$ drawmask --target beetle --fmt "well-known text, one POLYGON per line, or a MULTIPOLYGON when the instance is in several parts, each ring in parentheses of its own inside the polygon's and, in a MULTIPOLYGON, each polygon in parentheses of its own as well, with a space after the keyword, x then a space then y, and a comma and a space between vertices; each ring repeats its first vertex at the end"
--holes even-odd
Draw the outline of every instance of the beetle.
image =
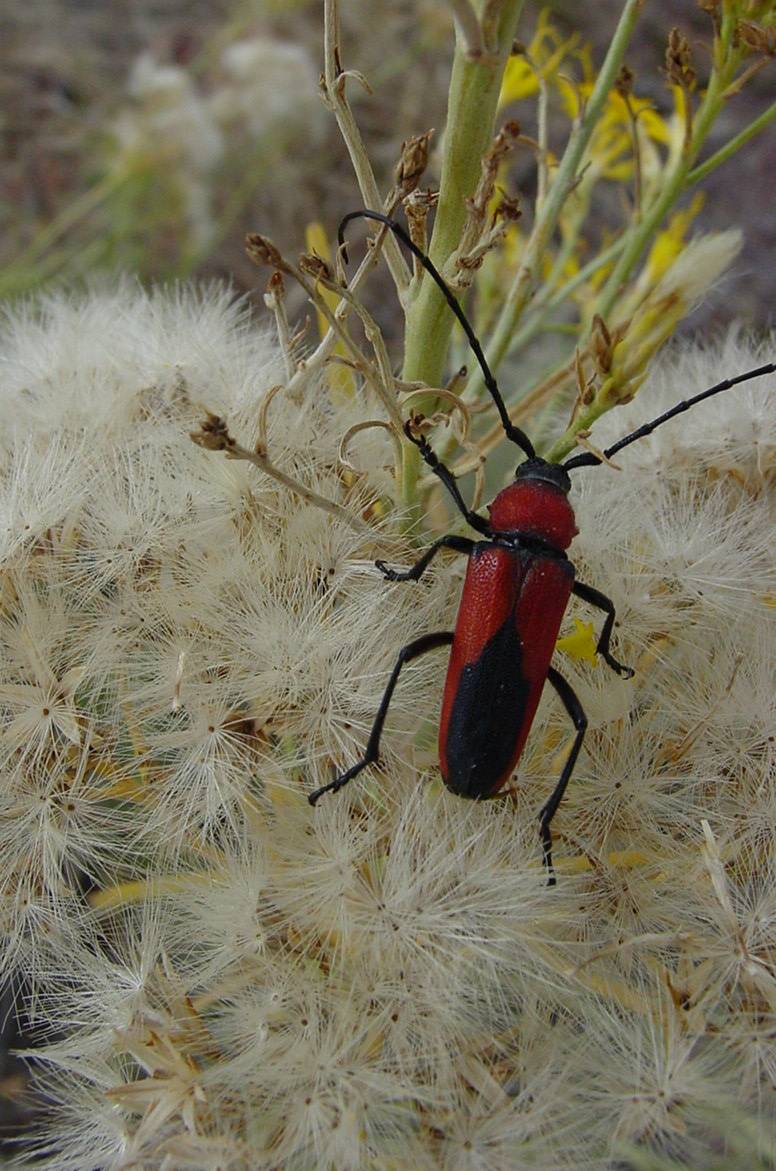
POLYGON ((438 458, 424 436, 414 434, 411 420, 404 425, 405 436, 418 447, 424 461, 445 487, 468 525, 480 535, 479 541, 454 534, 439 537, 409 570, 397 571, 378 559, 376 566, 389 582, 417 581, 441 548, 468 556, 468 566, 454 631, 430 632, 401 648, 375 717, 364 755, 347 771, 307 797, 313 806, 325 792, 336 792, 379 758, 380 740, 389 705, 403 666, 436 647, 451 646, 439 725, 439 762, 444 785, 458 796, 481 800, 499 796, 519 761, 546 681, 555 689, 574 726, 576 735, 555 787, 539 814, 541 843, 549 884, 554 886, 551 822, 563 797, 581 749, 588 721, 580 702, 567 680, 550 663, 565 610, 572 594, 606 614, 596 649, 611 670, 628 679, 634 672, 614 658, 609 646, 617 614, 612 600, 592 586, 578 581, 566 551, 578 530, 568 496, 571 484, 569 470, 601 463, 694 405, 751 378, 776 371, 774 362, 722 382, 684 401, 625 436, 599 455, 587 451, 556 465, 539 457, 527 435, 511 421, 499 389, 471 324, 433 263, 396 222, 379 212, 360 210, 345 216, 339 227, 339 243, 345 260, 344 228, 357 217, 378 221, 390 229, 431 275, 461 325, 480 366, 507 438, 521 449, 526 458, 516 469, 514 481, 500 492, 488 507, 489 519, 468 508, 452 473, 438 458))

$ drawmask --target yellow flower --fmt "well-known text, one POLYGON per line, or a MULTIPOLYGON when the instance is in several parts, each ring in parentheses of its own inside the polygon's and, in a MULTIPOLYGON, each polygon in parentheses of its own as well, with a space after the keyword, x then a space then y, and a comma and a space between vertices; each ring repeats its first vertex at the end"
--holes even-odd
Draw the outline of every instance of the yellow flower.
POLYGON ((704 203, 703 193, 697 192, 688 207, 674 214, 665 229, 658 233, 648 255, 642 276, 647 287, 651 287, 671 266, 685 247, 688 230, 704 203))
POLYGON ((534 95, 538 90, 538 77, 525 55, 512 55, 509 59, 504 73, 499 100, 499 106, 534 95))
POLYGON ((538 92, 540 78, 557 82, 556 74, 565 58, 572 56, 581 62, 586 73, 589 62, 589 46, 580 46, 578 33, 563 40, 562 33, 550 22, 549 11, 545 9, 540 13, 533 38, 525 50, 510 57, 505 70, 499 101, 499 106, 531 96, 538 92))
MULTIPOLYGON (((589 150, 593 165, 599 174, 608 179, 620 181, 630 178, 633 172, 633 162, 632 117, 642 139, 668 147, 673 140, 671 128, 664 118, 654 109, 649 101, 631 94, 627 100, 616 90, 612 90, 609 94, 600 119, 593 134, 589 150)), ((574 91, 574 109, 578 111, 581 101, 588 99, 593 86, 585 84, 574 91)), ((567 84, 564 92, 571 93, 571 87, 567 84)))
POLYGON ((736 229, 698 237, 682 246, 659 280, 651 286, 642 282, 643 272, 631 295, 620 303, 617 313, 617 320, 626 321, 632 312, 626 333, 613 349, 610 373, 598 391, 597 398, 606 402, 629 401, 646 376, 649 363, 680 322, 735 259, 741 249, 742 233, 736 229))
POLYGON ((593 663, 597 662, 596 642, 593 624, 574 618, 575 629, 574 633, 561 637, 555 646, 575 660, 580 661, 585 660, 593 663))
MULTIPOLYGON (((353 372, 344 366, 335 364, 329 366, 328 373, 329 385, 335 400, 352 397, 355 392, 353 372)), ((321 223, 316 221, 307 224, 305 231, 306 250, 319 256, 325 260, 331 262, 332 254, 328 239, 321 223)), ((319 291, 322 299, 334 313, 339 303, 341 297, 329 290, 320 287, 319 291)), ((328 331, 328 322, 319 310, 317 316, 319 334, 322 339, 328 331)), ((338 340, 333 349, 333 355, 346 356, 346 351, 342 341, 338 340)))
MULTIPOLYGON (((307 252, 316 254, 327 262, 331 262, 331 250, 324 227, 318 220, 307 224, 305 230, 305 242, 307 252)), ((334 311, 339 303, 340 298, 330 290, 320 289, 322 300, 334 311)), ((328 323, 324 315, 318 310, 317 317, 319 335, 322 339, 328 331, 328 323)))

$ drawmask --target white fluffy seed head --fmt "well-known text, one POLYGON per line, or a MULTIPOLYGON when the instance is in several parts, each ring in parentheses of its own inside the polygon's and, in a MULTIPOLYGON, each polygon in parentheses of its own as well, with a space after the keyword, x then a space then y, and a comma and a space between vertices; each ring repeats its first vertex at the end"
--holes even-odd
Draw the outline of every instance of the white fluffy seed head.
MULTIPOLYGON (((707 1104, 763 1118, 772 1092, 774 763, 772 501, 775 416, 769 383, 732 389, 621 453, 622 469, 579 469, 572 492, 582 531, 572 550, 580 578, 613 596, 618 612, 613 651, 637 670, 633 682, 559 652, 557 663, 590 715, 586 746, 554 824, 558 887, 547 889, 535 820, 564 762, 574 733, 552 693, 544 697, 509 800, 474 805, 445 792, 437 779, 434 743, 444 655, 432 654, 403 671, 382 737, 381 764, 311 810, 305 794, 360 757, 398 647, 424 632, 451 627, 460 577, 442 562, 418 585, 385 584, 372 561, 411 559, 386 522, 364 532, 302 500, 252 467, 191 443, 204 406, 223 414, 241 444, 254 445, 260 400, 283 376, 278 352, 223 292, 147 294, 130 285, 74 302, 54 297, 7 320, 3 346, 8 429, 0 442, 0 490, 3 503, 0 722, 3 975, 27 975, 32 1017, 44 1040, 36 1068, 50 1115, 37 1137, 44 1168, 325 1167, 575 1168, 612 1166, 628 1144, 657 1145, 700 1166, 709 1149, 707 1104)), ((266 449, 278 468, 360 517, 386 487, 382 471, 349 486, 336 468, 336 448, 354 413, 331 406, 314 380, 294 399, 274 396, 266 449)), ((603 445, 714 380, 766 360, 739 335, 711 354, 676 353, 629 407, 612 412, 593 439, 603 445)), ((385 463, 378 441, 364 432, 360 467, 385 463)), ((580 603, 571 616, 602 620, 580 603)))

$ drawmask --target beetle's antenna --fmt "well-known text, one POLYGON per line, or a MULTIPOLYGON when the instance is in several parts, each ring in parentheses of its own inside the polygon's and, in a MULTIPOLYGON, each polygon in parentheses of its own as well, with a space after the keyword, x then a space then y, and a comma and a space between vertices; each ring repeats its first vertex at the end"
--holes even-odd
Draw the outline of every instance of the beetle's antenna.
POLYGON ((479 341, 473 329, 456 298, 430 259, 414 242, 400 224, 381 213, 368 210, 360 210, 348 214, 341 221, 338 231, 338 244, 347 263, 347 254, 344 239, 344 229, 350 221, 360 218, 370 219, 385 224, 420 262, 438 286, 449 306, 461 325, 481 368, 486 386, 498 410, 506 437, 519 446, 529 459, 535 456, 535 449, 527 435, 511 421, 493 373, 490 369, 479 341))
MULTIPOLYGON (((603 452, 603 457, 607 459, 637 440, 650 434, 657 428, 677 415, 688 410, 698 403, 717 394, 727 390, 741 383, 763 375, 776 372, 776 363, 770 363, 719 383, 686 400, 680 402, 668 411, 630 433, 603 452)), ((604 461, 592 453, 584 453, 571 458, 562 465, 567 471, 584 466, 599 465, 604 461)))

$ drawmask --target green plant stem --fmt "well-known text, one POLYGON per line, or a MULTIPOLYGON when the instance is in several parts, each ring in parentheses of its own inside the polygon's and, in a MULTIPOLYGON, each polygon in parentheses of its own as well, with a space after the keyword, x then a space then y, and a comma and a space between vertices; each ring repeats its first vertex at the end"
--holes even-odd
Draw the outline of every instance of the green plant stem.
POLYGON ((703 163, 691 170, 686 177, 686 186, 692 186, 705 179, 707 175, 734 155, 738 150, 776 118, 776 101, 760 115, 703 163))
MULTIPOLYGON (((510 343, 509 353, 516 353, 527 346, 534 338, 544 331, 552 330, 553 326, 548 321, 550 314, 563 303, 600 268, 616 258, 624 247, 625 237, 621 236, 591 260, 553 293, 551 283, 544 287, 538 298, 532 303, 530 316, 525 319, 510 343)), ((514 417, 515 409, 535 391, 535 385, 524 388, 509 404, 510 414, 514 417)), ((456 446, 456 438, 449 436, 438 449, 439 457, 446 461, 456 446)), ((573 349, 557 369, 565 368, 573 349)), ((574 333, 578 335, 578 329, 574 327, 574 333)))
MULTIPOLYGON (((643 0, 626 0, 606 56, 583 115, 572 132, 556 175, 542 205, 537 211, 535 223, 521 260, 520 268, 510 289, 486 354, 492 369, 497 368, 510 347, 518 321, 534 290, 541 257, 556 227, 565 202, 578 179, 578 171, 585 151, 615 80, 634 29, 643 0)), ((482 374, 476 370, 466 388, 467 400, 478 398, 482 390, 482 374)))
MULTIPOLYGON (((484 54, 472 57, 467 53, 468 43, 458 32, 448 100, 448 110, 439 198, 429 253, 440 271, 459 243, 467 212, 466 199, 473 194, 480 176, 481 161, 491 141, 503 72, 512 43, 523 0, 502 0, 493 31, 493 44, 486 41, 484 54)), ((403 379, 408 382, 422 381, 432 386, 442 384, 453 318, 440 292, 425 273, 407 306, 403 379)), ((410 522, 418 515, 417 486, 420 464, 418 449, 407 443, 402 471, 401 498, 410 512, 410 522)), ((433 397, 418 410, 433 411, 433 397)), ((480 4, 480 13, 488 6, 480 4)))
MULTIPOLYGON (((725 92, 732 81, 741 61, 741 52, 733 48, 734 23, 729 16, 724 19, 715 48, 714 67, 707 90, 693 120, 691 136, 686 148, 677 158, 660 195, 635 226, 630 239, 599 297, 595 310, 605 319, 609 316, 633 267, 658 228, 668 210, 687 186, 692 166, 725 100, 725 92)), ((589 429, 596 420, 617 403, 598 394, 591 404, 577 415, 573 423, 544 456, 553 463, 562 459, 576 446, 576 434, 589 429)))
POLYGON ((725 91, 733 78, 742 58, 740 52, 731 48, 734 30, 734 23, 728 12, 724 17, 718 40, 715 45, 714 64, 708 87, 694 118, 691 137, 686 149, 678 155, 671 170, 666 176, 659 195, 652 205, 643 209, 642 218, 633 225, 629 240, 600 294, 594 310, 606 319, 610 316, 625 282, 668 211, 687 187, 692 168, 712 125, 725 101, 725 91))

